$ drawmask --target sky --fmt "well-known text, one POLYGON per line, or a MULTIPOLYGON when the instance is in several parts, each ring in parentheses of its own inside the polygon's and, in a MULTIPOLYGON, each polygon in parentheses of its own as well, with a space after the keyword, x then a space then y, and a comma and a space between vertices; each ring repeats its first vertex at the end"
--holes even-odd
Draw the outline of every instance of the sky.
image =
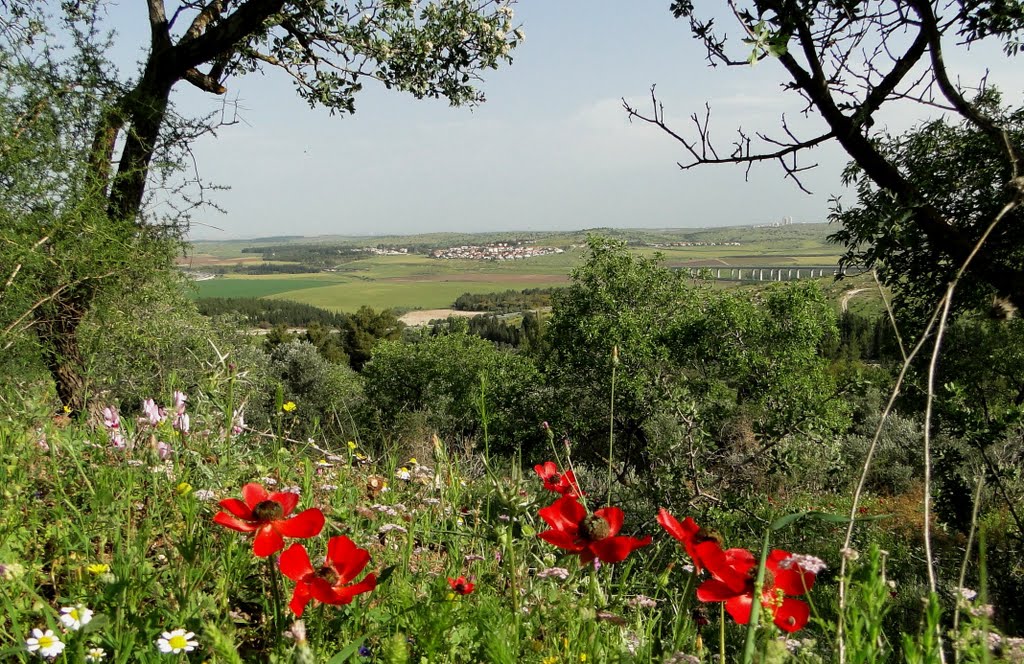
MULTIPOLYGON (((802 179, 813 194, 802 193, 775 164, 755 165, 747 178, 739 166, 704 166, 684 172, 676 164, 686 158, 682 146, 656 128, 627 118, 621 98, 649 111, 651 86, 655 84, 670 126, 693 136, 689 115, 711 104, 713 136, 727 147, 737 128, 778 134, 782 113, 807 138, 824 126, 816 117, 802 118, 796 93, 782 91, 783 69, 773 60, 742 68, 709 68, 685 21, 673 19, 666 0, 521 0, 514 9, 527 38, 513 53, 514 63, 485 73, 486 103, 473 108, 459 108, 370 85, 356 98, 356 114, 330 116, 325 109, 310 109, 283 75, 272 71, 229 80, 227 98, 239 102, 241 122, 198 140, 193 150, 201 179, 227 188, 212 195, 225 214, 206 209, 195 214, 190 234, 193 239, 220 240, 281 235, 368 235, 519 230, 567 230, 602 227, 676 228, 768 223, 788 217, 797 222, 825 222, 833 195, 851 204, 854 195, 841 187, 840 173, 848 158, 835 144, 809 151, 804 161, 820 165, 802 179)), ((142 57, 146 34, 145 2, 124 0, 110 7, 110 24, 119 32, 112 57, 128 76, 142 57)), ((988 71, 1010 100, 1020 103, 1024 76, 996 47, 954 58, 954 72, 968 82, 988 71)), ((173 97, 182 112, 195 114, 220 110, 223 100, 180 83, 173 97)), ((894 130, 905 130, 920 118, 923 108, 905 104, 882 118, 894 130)))

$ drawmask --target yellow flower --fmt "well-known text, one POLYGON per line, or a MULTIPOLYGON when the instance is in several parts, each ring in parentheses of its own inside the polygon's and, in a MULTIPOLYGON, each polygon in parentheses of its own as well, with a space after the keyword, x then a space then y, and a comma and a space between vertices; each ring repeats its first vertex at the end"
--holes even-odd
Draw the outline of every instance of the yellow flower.
POLYGON ((71 409, 70 406, 66 405, 63 406, 63 411, 65 414, 69 414, 71 413, 71 409))
POLYGON ((285 412, 292 412, 296 410, 296 405, 293 401, 289 401, 283 404, 282 409, 285 412))
POLYGON ((357 446, 355 442, 353 441, 348 441, 347 445, 350 450, 355 450, 357 446))
POLYGON ((580 662, 586 662, 587 660, 587 655, 585 654, 581 654, 579 660, 580 658, 580 662))
POLYGON ((178 495, 183 497, 188 495, 193 491, 193 487, 188 483, 183 481, 176 486, 175 491, 178 495))
POLYGON ((409 460, 409 464, 413 466, 419 465, 418 464, 418 462, 416 458, 415 457, 411 457, 409 460))
POLYGON ((449 601, 453 601, 455 598, 455 594, 450 592, 449 594, 448 592, 447 599, 449 601))
POLYGON ((91 564, 86 567, 86 570, 90 573, 94 575, 100 575, 109 572, 110 567, 106 564, 100 563, 94 563, 96 564, 91 564))
POLYGON ((555 656, 548 656, 550 657, 546 657, 542 660, 542 664, 557 664, 558 660, 559 659, 555 656))

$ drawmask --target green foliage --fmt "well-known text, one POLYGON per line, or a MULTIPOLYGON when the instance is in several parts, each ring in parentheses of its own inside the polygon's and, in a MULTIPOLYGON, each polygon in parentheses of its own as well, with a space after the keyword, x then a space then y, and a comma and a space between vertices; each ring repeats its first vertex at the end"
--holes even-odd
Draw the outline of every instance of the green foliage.
MULTIPOLYGON (((829 238, 846 247, 843 264, 875 266, 882 281, 892 289, 896 299, 896 311, 906 320, 922 325, 961 264, 940 250, 913 219, 914 206, 933 205, 973 246, 1005 204, 1004 187, 1012 172, 1005 158, 1005 145, 966 120, 958 124, 936 119, 902 135, 883 134, 876 143, 881 154, 910 178, 920 192, 917 201, 898 200, 876 185, 855 162, 844 171, 844 183, 857 189, 857 205, 845 208, 837 203, 829 218, 843 227, 829 238)), ((995 292, 985 278, 986 271, 1002 265, 1018 266, 1024 263, 1024 213, 1018 207, 1004 219, 986 243, 990 265, 966 274, 957 289, 954 310, 987 309, 995 292)), ((989 88, 974 101, 974 105, 1006 129, 1009 142, 1018 146, 1024 143, 1024 109, 1004 108, 999 93, 989 88)))
MULTIPOLYGON (((619 361, 614 403, 616 446, 622 449, 627 466, 646 472, 657 458, 663 466, 658 472, 678 482, 683 469, 672 467, 672 457, 684 453, 678 446, 718 457, 724 468, 765 464, 785 473, 802 470, 810 476, 834 471, 837 449, 825 445, 846 423, 846 406, 838 397, 837 386, 818 350, 824 338, 837 335, 832 309, 816 286, 801 284, 773 287, 758 295, 690 286, 681 272, 667 269, 654 259, 632 257, 620 243, 593 239, 589 261, 574 273, 573 285, 556 294, 548 338, 551 348, 545 368, 564 408, 554 420, 567 429, 579 448, 593 460, 607 448, 607 421, 611 391, 612 347, 618 347, 619 361)), ((701 468, 712 458, 702 456, 701 468)))
POLYGON ((501 314, 549 307, 551 303, 551 295, 554 289, 548 288, 533 288, 519 291, 509 290, 503 292, 482 294, 464 293, 455 300, 452 308, 462 311, 485 311, 501 314))
POLYGON ((316 323, 329 327, 341 327, 345 320, 345 315, 309 305, 288 300, 276 300, 251 297, 215 297, 198 299, 195 303, 200 313, 207 316, 216 316, 231 313, 238 314, 246 325, 262 327, 281 325, 289 327, 303 327, 316 323))
POLYGON ((434 335, 424 333, 407 342, 383 341, 374 348, 372 359, 364 368, 366 396, 375 413, 375 417, 386 430, 393 430, 405 413, 426 412, 428 424, 443 437, 462 436, 482 436, 484 423, 481 414, 481 402, 485 407, 490 449, 504 453, 515 452, 522 445, 539 441, 540 407, 543 392, 541 377, 535 366, 523 356, 498 350, 492 343, 469 334, 464 330, 453 330, 448 333, 434 335))
POLYGON ((394 310, 388 309, 377 311, 367 306, 363 306, 355 313, 347 316, 341 326, 342 346, 353 368, 359 372, 371 356, 375 344, 382 340, 395 340, 401 336, 404 324, 399 321, 394 310))
MULTIPOLYGON (((293 340, 273 348, 271 355, 271 369, 283 385, 283 399, 296 403, 297 409, 293 414, 274 414, 285 418, 289 437, 302 440, 320 433, 336 440, 347 439, 355 436, 354 414, 362 404, 362 389, 357 376, 348 366, 332 363, 309 341, 293 340)), ((266 393, 263 408, 268 411, 277 410, 266 393)))
POLYGON ((274 383, 274 376, 267 357, 244 331, 229 321, 214 322, 198 313, 194 304, 184 296, 180 283, 169 277, 168 281, 149 285, 130 294, 105 298, 83 322, 80 334, 83 353, 88 359, 87 374, 90 392, 101 395, 100 405, 119 405, 127 412, 134 412, 144 399, 151 398, 167 404, 174 389, 185 391, 195 400, 202 399, 201 394, 220 395, 228 378, 228 362, 236 367, 233 408, 243 409, 250 424, 257 427, 266 425, 272 412, 264 402, 274 383))

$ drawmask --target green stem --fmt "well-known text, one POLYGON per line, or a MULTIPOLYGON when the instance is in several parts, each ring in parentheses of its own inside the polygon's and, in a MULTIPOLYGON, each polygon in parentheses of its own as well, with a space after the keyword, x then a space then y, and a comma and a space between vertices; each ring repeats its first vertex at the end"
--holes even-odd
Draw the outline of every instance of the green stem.
POLYGON ((271 588, 274 617, 273 625, 274 627, 274 643, 277 643, 283 631, 283 623, 281 594, 279 582, 279 571, 276 564, 277 555, 271 555, 266 560, 271 581, 271 588))
POLYGON ((719 662, 726 662, 725 653, 726 633, 725 602, 720 602, 720 619, 719 642, 719 662))
POLYGON ((766 559, 768 558, 770 529, 765 531, 760 560, 754 585, 753 595, 744 648, 743 664, 753 664, 756 648, 756 629, 760 620, 761 600, 764 583, 766 559))
POLYGON ((609 426, 609 442, 608 465, 608 491, 606 504, 610 506, 612 502, 613 474, 614 427, 615 397, 615 389, 616 369, 618 362, 618 350, 616 345, 613 351, 613 355, 611 379, 610 413, 609 426))

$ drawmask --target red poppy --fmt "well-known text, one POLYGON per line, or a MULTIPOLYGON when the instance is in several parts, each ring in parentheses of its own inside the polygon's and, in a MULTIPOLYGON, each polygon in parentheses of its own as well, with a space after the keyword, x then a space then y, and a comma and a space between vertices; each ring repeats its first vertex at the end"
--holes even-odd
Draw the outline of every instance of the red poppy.
POLYGON ((314 570, 306 549, 300 544, 294 544, 282 553, 280 559, 280 569, 283 574, 297 583, 289 606, 296 616, 300 616, 312 598, 326 604, 341 605, 349 604, 356 595, 373 590, 378 582, 374 573, 367 574, 359 583, 347 585, 364 570, 370 559, 368 551, 358 547, 346 536, 337 536, 329 539, 326 559, 323 565, 314 570))
POLYGON ((266 557, 284 548, 284 537, 301 538, 314 537, 320 533, 325 523, 325 518, 321 511, 315 508, 308 509, 291 518, 286 518, 295 508, 299 499, 297 494, 289 492, 268 493, 260 484, 248 483, 242 489, 243 500, 232 498, 222 500, 219 504, 224 511, 218 513, 213 519, 215 523, 240 532, 249 533, 255 532, 253 551, 257 557, 266 557))
POLYGON ((543 464, 538 464, 534 468, 540 478, 544 481, 544 489, 564 495, 572 493, 577 496, 584 495, 579 488, 577 481, 572 470, 567 471, 563 474, 559 472, 557 465, 554 462, 548 461, 543 464))
POLYGON ((619 507, 604 507, 588 515, 586 508, 578 502, 575 496, 570 494, 564 496, 551 505, 539 510, 539 515, 552 529, 539 533, 538 537, 549 543, 579 555, 581 565, 597 559, 607 563, 621 562, 634 550, 647 545, 652 541, 650 536, 641 539, 617 535, 623 525, 624 513, 619 507))
POLYGON ((697 552, 697 544, 707 541, 719 541, 718 536, 703 529, 689 516, 681 523, 664 508, 660 508, 657 518, 657 522, 674 538, 682 544, 692 561, 697 572, 701 572, 705 567, 697 552))
POLYGON ((473 592, 475 585, 467 580, 464 576, 461 576, 456 579, 451 577, 447 578, 449 584, 454 592, 460 595, 467 595, 473 592))
MULTIPOLYGON (((697 590, 697 599, 706 602, 724 602, 726 610, 738 624, 745 624, 749 622, 758 562, 752 553, 743 549, 730 549, 723 551, 715 541, 707 541, 696 545, 697 554, 713 577, 700 585, 697 590)), ((809 607, 805 602, 789 597, 804 594, 813 586, 816 575, 791 562, 784 565, 779 564, 791 558, 791 553, 780 550, 772 550, 767 559, 761 599, 762 607, 771 615, 775 625, 787 632, 794 632, 804 627, 809 619, 809 607)))

